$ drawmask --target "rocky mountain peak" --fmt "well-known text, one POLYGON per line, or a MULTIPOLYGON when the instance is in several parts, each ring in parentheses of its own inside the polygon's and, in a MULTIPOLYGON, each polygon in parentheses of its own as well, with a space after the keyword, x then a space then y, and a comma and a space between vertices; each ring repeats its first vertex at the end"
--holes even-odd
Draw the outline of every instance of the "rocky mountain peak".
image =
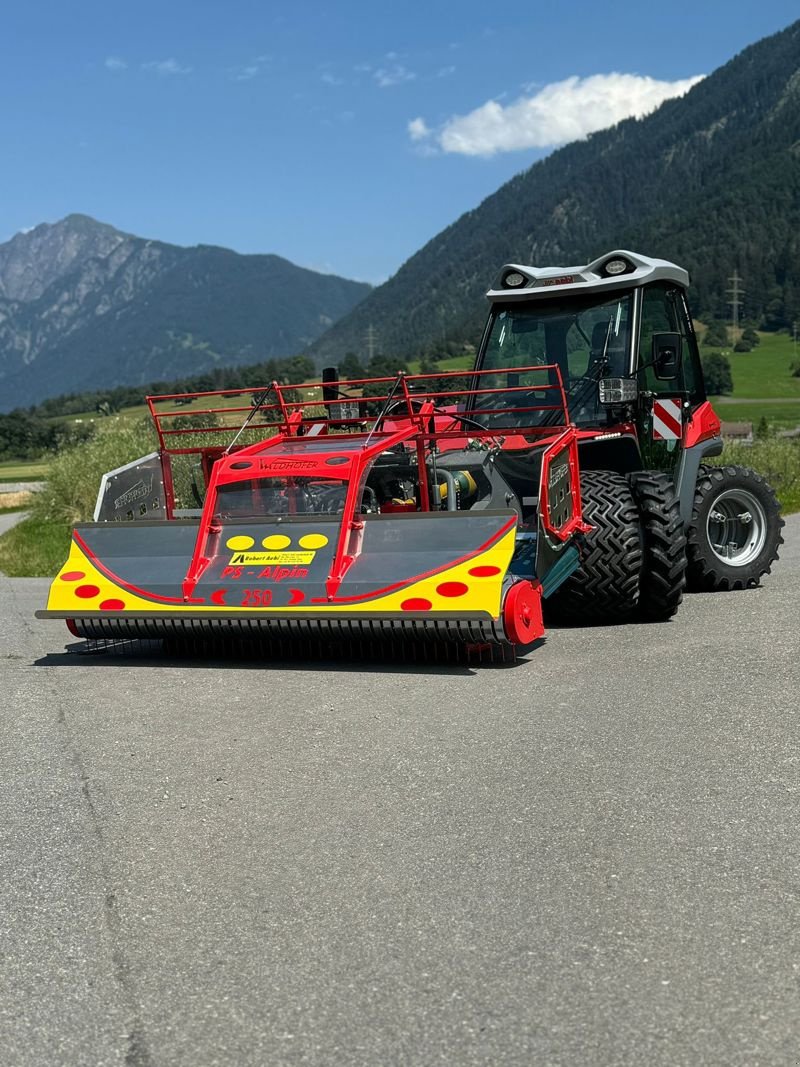
POLYGON ((218 366, 253 363, 297 354, 368 293, 369 285, 303 269, 275 255, 243 255, 207 244, 186 248, 125 233, 77 213, 18 234, 0 246, 0 411, 26 406, 48 395, 189 376, 218 366))
POLYGON ((38 299, 51 284, 68 274, 75 266, 93 258, 104 259, 129 237, 112 227, 81 214, 72 214, 55 223, 43 223, 30 230, 18 233, 8 241, 0 245, 0 297, 15 301, 26 302, 38 299))

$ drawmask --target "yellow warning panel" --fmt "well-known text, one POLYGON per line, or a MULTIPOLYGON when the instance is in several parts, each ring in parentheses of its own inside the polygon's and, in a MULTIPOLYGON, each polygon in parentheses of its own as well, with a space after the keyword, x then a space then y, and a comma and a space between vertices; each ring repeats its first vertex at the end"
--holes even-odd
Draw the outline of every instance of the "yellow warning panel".
POLYGON ((230 566, 244 566, 253 565, 258 566, 274 564, 285 565, 307 565, 311 563, 315 555, 315 551, 274 552, 234 552, 230 560, 230 566))

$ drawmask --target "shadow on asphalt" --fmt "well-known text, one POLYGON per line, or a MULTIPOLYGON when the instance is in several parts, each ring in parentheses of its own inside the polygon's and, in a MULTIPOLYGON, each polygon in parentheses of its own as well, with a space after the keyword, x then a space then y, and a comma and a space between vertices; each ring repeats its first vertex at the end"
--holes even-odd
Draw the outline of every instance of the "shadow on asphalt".
POLYGON ((165 648, 157 641, 129 641, 109 642, 107 648, 97 650, 82 642, 67 646, 64 652, 47 654, 34 661, 34 667, 79 668, 134 666, 138 668, 186 668, 196 665, 216 669, 271 669, 347 673, 356 670, 362 673, 418 673, 461 676, 473 674, 479 669, 512 669, 526 666, 529 656, 545 643, 543 639, 519 651, 515 659, 503 658, 491 649, 466 650, 457 645, 437 647, 426 645, 411 647, 401 645, 386 650, 366 647, 341 648, 317 652, 302 648, 290 652, 284 647, 271 656, 267 650, 234 648, 222 650, 203 647, 183 649, 165 648))

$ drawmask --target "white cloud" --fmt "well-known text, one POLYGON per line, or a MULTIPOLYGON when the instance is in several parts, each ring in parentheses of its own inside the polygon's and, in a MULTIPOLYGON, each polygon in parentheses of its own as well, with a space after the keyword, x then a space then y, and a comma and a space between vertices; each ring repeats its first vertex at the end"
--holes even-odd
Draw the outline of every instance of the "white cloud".
POLYGON ((576 76, 542 87, 533 96, 522 96, 505 107, 493 99, 466 115, 455 115, 433 132, 420 117, 408 124, 408 133, 415 143, 430 137, 442 152, 487 157, 500 152, 524 149, 552 147, 582 138, 593 132, 613 125, 628 117, 643 117, 669 98, 683 95, 704 76, 699 76, 671 82, 633 74, 609 73, 580 78, 576 76))
POLYGON ((356 74, 369 74, 379 88, 388 88, 417 79, 417 74, 404 65, 401 61, 402 57, 393 51, 385 54, 379 65, 375 65, 371 63, 359 63, 352 68, 356 74))
POLYGON ((108 56, 104 62, 104 66, 111 71, 119 71, 127 69, 128 63, 118 56, 108 56))
POLYGON ((409 122, 407 129, 412 141, 420 141, 425 139, 430 136, 432 132, 423 118, 417 117, 409 122))
MULTIPOLYGON (((387 65, 377 68, 373 73, 377 85, 381 88, 391 87, 406 82, 411 81, 416 79, 416 74, 408 69, 403 64, 396 62, 392 62, 387 65)), ((393 54, 390 54, 388 58, 393 58, 393 54)))
POLYGON ((162 61, 154 61, 143 63, 141 68, 147 71, 151 71, 163 76, 182 75, 191 73, 192 68, 188 66, 182 66, 172 57, 162 61))
MULTIPOLYGON (((259 75, 265 66, 271 62, 271 57, 267 55, 259 55, 247 65, 235 68, 230 71, 231 76, 235 81, 242 82, 251 80, 259 75)), ((188 74, 188 70, 180 72, 188 74)))

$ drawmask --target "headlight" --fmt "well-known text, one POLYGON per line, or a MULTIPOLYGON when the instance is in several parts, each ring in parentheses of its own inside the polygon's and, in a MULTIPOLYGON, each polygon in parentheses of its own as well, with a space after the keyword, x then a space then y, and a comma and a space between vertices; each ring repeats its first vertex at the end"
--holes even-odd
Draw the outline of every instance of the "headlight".
POLYGON ((606 405, 634 402, 638 394, 637 380, 628 378, 606 378, 599 381, 599 395, 600 403, 606 405))

